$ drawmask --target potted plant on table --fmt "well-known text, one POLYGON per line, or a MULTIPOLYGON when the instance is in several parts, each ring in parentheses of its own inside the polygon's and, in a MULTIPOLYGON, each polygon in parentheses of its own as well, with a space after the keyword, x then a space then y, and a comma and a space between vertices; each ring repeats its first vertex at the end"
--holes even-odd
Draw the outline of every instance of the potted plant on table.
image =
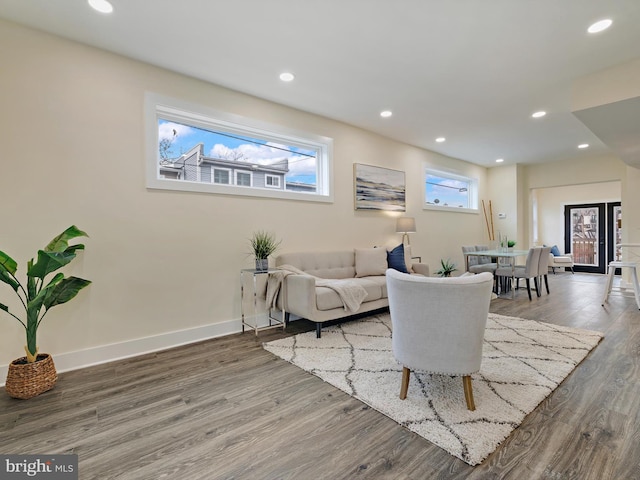
POLYGON ((255 258, 256 266, 256 271, 264 271, 268 270, 268 257, 275 252, 281 243, 281 240, 276 240, 275 235, 264 231, 259 231, 254 233, 250 240, 251 252, 255 258))
POLYGON ((437 272, 436 270, 436 274, 442 277, 450 277, 453 272, 457 271, 456 264, 452 262, 448 258, 446 261, 441 259, 441 267, 437 272))
POLYGON ((71 262, 76 256, 76 251, 85 249, 83 244, 69 245, 68 241, 74 238, 88 235, 75 226, 71 226, 55 238, 42 250, 38 250, 36 262, 33 258, 27 262, 26 279, 26 287, 16 278, 17 262, 4 252, 0 251, 0 281, 10 286, 17 295, 24 310, 26 318, 22 318, 10 311, 7 305, 0 303, 0 309, 18 321, 24 327, 26 334, 25 356, 13 361, 9 366, 5 388, 8 394, 15 398, 27 399, 53 388, 57 378, 54 362, 49 354, 38 352, 37 339, 37 330, 46 314, 53 307, 67 302, 75 297, 79 291, 92 282, 73 276, 67 277, 59 272, 52 277, 48 276, 71 262))

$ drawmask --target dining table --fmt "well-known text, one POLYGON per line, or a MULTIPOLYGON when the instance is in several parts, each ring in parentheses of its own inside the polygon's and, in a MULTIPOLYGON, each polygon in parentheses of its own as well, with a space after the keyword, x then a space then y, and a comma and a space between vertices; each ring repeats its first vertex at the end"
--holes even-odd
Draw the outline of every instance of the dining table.
MULTIPOLYGON (((518 250, 511 248, 498 248, 496 249, 477 251, 465 252, 465 263, 466 271, 469 271, 469 256, 479 256, 495 258, 496 259, 499 267, 510 266, 513 271, 516 265, 516 259, 519 257, 527 256, 530 250, 518 250), (501 263, 500 259, 506 260, 501 263)), ((495 293, 502 298, 514 299, 514 291, 510 286, 510 278, 502 287, 502 291, 496 291, 495 293), (504 292, 511 292, 510 296, 504 295, 504 292)), ((496 283, 496 290, 498 290, 498 286, 496 283)))

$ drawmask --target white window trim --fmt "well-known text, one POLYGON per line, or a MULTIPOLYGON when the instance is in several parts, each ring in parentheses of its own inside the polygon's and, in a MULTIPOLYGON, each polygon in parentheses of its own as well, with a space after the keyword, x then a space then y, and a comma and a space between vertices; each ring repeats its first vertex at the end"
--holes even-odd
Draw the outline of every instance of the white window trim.
POLYGON ((172 190, 248 196, 278 198, 316 202, 330 203, 334 202, 332 157, 333 151, 333 139, 228 113, 203 106, 149 92, 145 92, 146 165, 147 169, 146 187, 152 189, 172 190), (317 193, 296 192, 283 189, 261 188, 249 188, 232 185, 172 180, 159 178, 158 171, 159 160, 158 155, 158 118, 170 119, 174 121, 207 129, 214 126, 233 132, 241 132, 246 135, 267 136, 284 144, 294 145, 318 151, 317 193))
POLYGON ((253 172, 246 170, 235 170, 234 173, 234 184, 237 186, 242 188, 253 187, 253 172), (238 174, 248 174, 249 176, 250 181, 250 185, 238 185, 238 174))
POLYGON ((479 196, 478 187, 478 182, 477 178, 466 176, 457 172, 453 172, 443 169, 434 168, 426 165, 423 170, 422 187, 423 210, 431 210, 464 213, 479 214, 478 200, 479 196), (469 196, 471 208, 458 207, 452 206, 439 206, 427 203, 426 198, 426 180, 427 174, 431 174, 462 181, 469 182, 470 187, 469 196))
POLYGON ((212 166, 211 169, 211 183, 217 185, 231 185, 232 174, 231 173, 231 169, 212 166), (215 171, 218 171, 217 170, 221 171, 225 171, 229 173, 229 182, 227 183, 223 183, 215 182, 215 171))
POLYGON ((282 177, 278 175, 269 174, 265 174, 265 187, 268 188, 280 189, 282 181, 281 180, 282 177), (269 185, 267 181, 268 177, 269 178, 277 180, 277 185, 271 184, 273 185, 269 185))

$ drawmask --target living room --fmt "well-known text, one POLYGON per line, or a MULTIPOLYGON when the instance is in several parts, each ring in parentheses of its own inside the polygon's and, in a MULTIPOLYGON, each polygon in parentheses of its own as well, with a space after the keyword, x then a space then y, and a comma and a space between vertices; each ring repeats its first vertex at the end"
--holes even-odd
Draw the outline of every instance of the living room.
MULTIPOLYGON (((505 219, 496 219, 496 227, 524 248, 534 245, 531 192, 587 184, 592 197, 577 201, 621 201, 623 206, 640 204, 640 171, 612 153, 551 162, 485 167, 420 148, 338 121, 273 102, 4 20, 0 21, 0 58, 4 67, 0 78, 4 156, 0 186, 5 206, 4 229, 0 235, 0 248, 18 259, 28 259, 54 235, 73 223, 88 233, 85 250, 67 271, 94 282, 78 298, 52 312, 40 328, 40 348, 54 355, 58 369, 63 372, 211 338, 235 334, 241 330, 239 271, 252 266, 248 241, 255 230, 273 231, 282 242, 280 251, 330 250, 401 243, 395 228, 397 213, 354 211, 353 163, 363 163, 406 172, 406 215, 416 218, 416 233, 411 234, 412 251, 435 271, 441 259, 449 258, 463 265, 461 246, 489 241, 483 212, 465 213, 423 209, 423 174, 425 166, 443 169, 477 179, 479 199, 492 202, 493 210, 505 214, 505 219), (333 139, 332 181, 333 202, 317 202, 147 189, 144 102, 148 91, 270 124, 286 126, 333 139), (598 191, 600 184, 619 186, 619 199, 598 191)), ((0 323, 0 381, 4 381, 9 362, 22 355, 23 327, 9 319, 0 323)), ((579 79, 573 111, 600 105, 596 85, 602 88, 602 72, 579 79)), ((624 242, 640 243, 640 212, 630 207, 624 211, 624 242)), ((639 61, 609 68, 613 85, 618 74, 640 73, 639 61)), ((559 233, 548 231, 548 235, 536 242, 561 244, 559 233)), ((632 96, 620 85, 620 99, 638 95, 638 81, 632 96)), ((537 215, 559 215, 555 205, 537 215)))

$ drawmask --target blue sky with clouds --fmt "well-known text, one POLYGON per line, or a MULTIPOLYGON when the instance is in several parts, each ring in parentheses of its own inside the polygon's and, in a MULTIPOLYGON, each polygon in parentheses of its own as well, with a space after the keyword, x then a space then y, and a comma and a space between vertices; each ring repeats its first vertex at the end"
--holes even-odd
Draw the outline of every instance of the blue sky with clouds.
POLYGON ((159 119, 158 124, 159 141, 166 139, 173 139, 170 149, 169 156, 175 159, 198 143, 204 143, 204 155, 216 158, 235 158, 242 153, 241 161, 267 165, 280 162, 284 159, 288 159, 290 170, 286 178, 288 182, 299 182, 311 184, 316 184, 316 152, 296 147, 245 137, 245 140, 170 121, 159 119))

